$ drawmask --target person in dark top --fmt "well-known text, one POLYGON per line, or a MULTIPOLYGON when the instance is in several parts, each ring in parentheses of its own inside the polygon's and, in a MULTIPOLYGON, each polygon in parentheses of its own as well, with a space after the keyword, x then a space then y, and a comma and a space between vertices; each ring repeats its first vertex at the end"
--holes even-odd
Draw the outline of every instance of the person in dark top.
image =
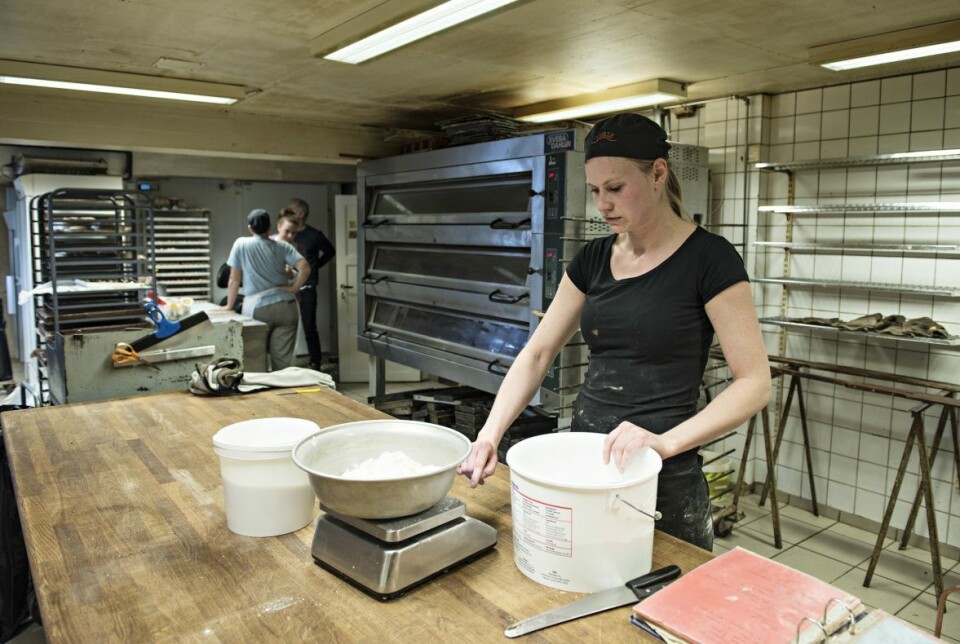
POLYGON ((309 213, 309 204, 302 199, 293 198, 284 210, 290 212, 298 218, 299 228, 294 238, 294 244, 310 265, 310 276, 299 292, 298 299, 302 324, 310 358, 309 368, 320 371, 322 354, 320 339, 317 328, 317 307, 318 297, 317 290, 319 270, 335 257, 335 248, 324 233, 306 223, 309 213))
POLYGON ((529 402, 562 347, 579 328, 590 351, 588 371, 574 405, 571 430, 607 433, 602 454, 584 456, 612 460, 621 471, 638 450, 650 446, 664 459, 658 482, 658 529, 706 549, 712 549, 713 533, 709 494, 697 446, 745 422, 766 405, 772 389, 767 357, 742 259, 730 242, 701 228, 684 218, 679 183, 669 167, 666 134, 655 122, 635 114, 621 114, 596 123, 587 136, 585 151, 586 179, 598 210, 615 234, 588 242, 571 261, 546 314, 506 375, 488 419, 459 470, 476 486, 495 471, 498 445, 507 428, 529 402), (733 375, 733 383, 698 414, 699 385, 715 332, 733 375))

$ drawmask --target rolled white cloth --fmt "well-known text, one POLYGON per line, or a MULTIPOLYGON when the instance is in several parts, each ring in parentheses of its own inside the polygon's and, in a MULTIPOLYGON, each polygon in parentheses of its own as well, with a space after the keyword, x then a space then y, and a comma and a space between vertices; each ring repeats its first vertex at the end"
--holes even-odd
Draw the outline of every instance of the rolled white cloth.
POLYGON ((239 386, 240 391, 245 392, 270 387, 278 388, 285 387, 322 386, 335 389, 335 382, 331 376, 323 372, 301 367, 288 367, 283 369, 271 372, 245 372, 239 386))
POLYGON ((268 388, 279 388, 320 386, 335 389, 335 383, 331 376, 319 371, 298 367, 290 367, 272 372, 244 372, 238 360, 228 358, 215 360, 207 365, 198 364, 191 378, 189 389, 192 393, 200 395, 234 395, 240 393, 247 393, 268 388))

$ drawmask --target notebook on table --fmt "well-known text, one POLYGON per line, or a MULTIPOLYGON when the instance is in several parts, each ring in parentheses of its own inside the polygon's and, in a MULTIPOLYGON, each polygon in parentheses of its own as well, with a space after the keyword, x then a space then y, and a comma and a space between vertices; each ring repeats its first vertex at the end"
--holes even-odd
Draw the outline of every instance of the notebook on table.
POLYGON ((775 561, 738 547, 721 555, 685 574, 665 588, 634 606, 635 617, 653 628, 668 642, 725 643, 729 642, 767 644, 794 642, 810 644, 827 640, 858 642, 917 642, 938 641, 930 635, 882 611, 868 611, 857 597, 837 587, 775 561))

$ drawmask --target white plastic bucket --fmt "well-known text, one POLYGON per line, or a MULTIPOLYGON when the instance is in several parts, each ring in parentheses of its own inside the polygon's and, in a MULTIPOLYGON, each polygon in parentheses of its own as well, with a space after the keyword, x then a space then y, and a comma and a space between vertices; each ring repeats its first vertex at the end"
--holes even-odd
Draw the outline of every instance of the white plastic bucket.
POLYGON ((300 440, 320 430, 317 424, 308 420, 293 418, 263 418, 240 422, 221 428, 213 438, 214 450, 219 456, 228 529, 243 536, 259 537, 280 535, 295 531, 309 524, 315 516, 315 497, 307 474, 292 462, 292 449, 300 440))
POLYGON ((506 457, 510 471, 515 565, 528 577, 549 587, 572 592, 594 592, 615 587, 650 571, 652 564, 654 519, 637 510, 653 515, 655 511, 658 475, 663 464, 657 452, 647 448, 634 455, 622 474, 613 462, 605 466, 601 460, 605 434, 565 432, 528 438, 510 448, 506 457))

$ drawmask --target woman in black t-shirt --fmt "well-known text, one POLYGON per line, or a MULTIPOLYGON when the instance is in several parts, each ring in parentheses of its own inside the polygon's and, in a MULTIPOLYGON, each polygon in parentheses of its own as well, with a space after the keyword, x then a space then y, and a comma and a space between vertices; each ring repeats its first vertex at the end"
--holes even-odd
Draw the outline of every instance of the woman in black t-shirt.
POLYGON ((710 550, 713 536, 709 496, 697 451, 701 444, 745 422, 767 404, 771 387, 766 352, 753 304, 748 278, 741 258, 730 243, 684 219, 679 185, 666 160, 669 148, 664 130, 652 121, 635 114, 620 114, 595 124, 586 138, 586 178, 597 208, 615 234, 588 243, 572 261, 545 316, 507 374, 488 419, 460 470, 475 486, 493 473, 497 463, 497 446, 504 433, 533 396, 558 352, 579 328, 590 350, 590 365, 574 407, 571 430, 607 433, 602 456, 605 463, 612 459, 621 470, 639 449, 650 446, 665 460, 658 482, 657 510, 663 515, 656 528, 710 550), (700 383, 715 332, 733 375, 733 383, 701 411, 696 411, 700 383))

